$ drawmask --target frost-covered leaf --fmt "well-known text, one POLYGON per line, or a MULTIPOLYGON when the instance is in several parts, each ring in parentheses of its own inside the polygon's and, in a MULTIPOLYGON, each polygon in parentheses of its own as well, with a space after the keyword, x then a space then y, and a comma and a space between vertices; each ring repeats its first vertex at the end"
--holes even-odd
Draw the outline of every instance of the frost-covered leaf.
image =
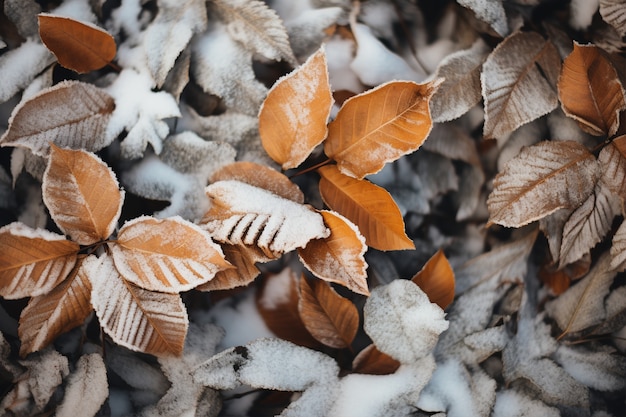
POLYGON ((611 259, 611 269, 623 270, 625 265, 626 259, 626 222, 622 222, 620 226, 613 237, 612 245, 610 251, 611 259))
POLYGON ((34 0, 5 0, 3 3, 3 10, 4 14, 15 26, 20 35, 24 38, 31 38, 37 36, 38 29, 37 14, 41 12, 41 6, 34 0))
POLYGON ((486 0, 457 0, 458 3, 474 12, 479 19, 490 25, 491 28, 500 36, 504 37, 509 33, 509 28, 504 8, 502 4, 502 0, 484 1, 486 0))
POLYGON ((0 245, 3 249, 0 258, 0 296, 9 299, 39 296, 48 292, 66 278, 76 263, 76 256, 79 250, 79 245, 66 239, 64 236, 53 233, 43 229, 32 229, 20 223, 12 223, 0 229, 0 245))
POLYGON ((626 36, 626 3, 622 0, 599 0, 599 6, 600 14, 604 20, 616 29, 622 37, 626 36))
POLYGON ((359 294, 369 295, 366 270, 367 264, 364 258, 364 254, 367 248, 365 240, 355 225, 344 217, 331 211, 321 211, 324 222, 331 232, 328 237, 309 241, 305 247, 298 250, 299 257, 306 267, 317 277, 323 280, 340 284, 359 294))
MULTIPOLYGON (((460 160, 472 165, 480 165, 480 159, 474 139, 461 126, 451 123, 435 123, 428 137, 422 146, 421 150, 426 150, 433 153, 437 153, 450 159, 460 160)), ((431 109, 434 100, 441 90, 439 88, 431 100, 431 109)))
POLYGON ((0 57, 0 78, 2 81, 0 84, 0 103, 5 102, 21 90, 28 86, 38 74, 54 61, 54 57, 44 45, 31 39, 25 42, 17 48, 13 50, 5 52, 0 57))
POLYGON ((120 215, 125 193, 120 188, 114 173, 102 160, 92 153, 86 151, 63 149, 51 144, 51 152, 47 168, 44 174, 42 188, 44 201, 52 218, 60 229, 73 240, 82 245, 89 245, 105 239, 113 233, 120 215))
POLYGON ((213 279, 194 288, 200 291, 212 291, 225 290, 248 285, 260 274, 260 270, 256 267, 255 263, 261 261, 256 257, 256 253, 247 247, 224 244, 220 244, 222 250, 223 250, 226 261, 230 263, 234 268, 230 268, 221 270, 216 273, 213 279))
POLYGON ((103 330, 118 344, 133 350, 156 355, 180 355, 183 350, 188 324, 187 312, 178 294, 169 294, 145 290, 123 279, 109 256, 102 256, 98 258, 87 258, 83 263, 92 284, 92 304, 103 330))
POLYGON ((327 123, 333 103, 324 48, 320 49, 307 60, 303 65, 284 77, 278 80, 270 90, 259 111, 259 131, 264 148, 272 159, 281 165, 284 170, 299 166, 310 154, 327 136, 327 123))
POLYGON ((301 319, 309 333, 316 339, 327 346, 338 349, 350 347, 359 327, 359 314, 354 304, 349 300, 339 295, 325 281, 314 280, 310 283, 303 277, 300 281, 300 298, 298 307, 301 319))
POLYGON ((38 15, 39 29, 40 36, 45 45, 52 51, 61 65, 79 73, 85 73, 102 68, 112 61, 116 54, 116 44, 114 38, 106 31, 94 25, 85 23, 66 17, 44 13, 38 15))
POLYGON ((322 216, 314 211, 310 206, 299 204, 281 197, 269 191, 236 180, 216 181, 205 189, 213 204, 201 222, 202 227, 208 230, 217 241, 238 245, 257 245, 268 257, 276 256, 306 245, 309 240, 328 236, 329 232, 323 222, 322 216))
POLYGON ((539 415, 547 417, 558 417, 562 415, 557 408, 551 407, 540 401, 514 389, 498 391, 495 404, 493 411, 492 417, 523 417, 531 415, 539 415))
POLYGON ((80 410, 81 416, 90 417, 95 416, 98 411, 109 395, 106 367, 101 355, 97 353, 93 353, 81 356, 77 363, 76 368, 70 375, 68 379, 63 400, 57 409, 55 415, 58 417, 72 417, 76 415, 77 410, 80 410))
POLYGON ((496 223, 508 227, 519 227, 540 219, 562 208, 575 208, 586 200, 592 191, 599 176, 598 165, 595 158, 584 146, 572 141, 543 141, 533 146, 523 149, 517 157, 508 162, 502 172, 497 175, 494 181, 494 189, 487 201, 490 214, 489 223, 496 223))
POLYGON ((626 135, 621 135, 613 140, 612 142, 602 149, 598 157, 598 161, 602 172, 602 181, 610 190, 613 193, 620 197, 622 201, 626 201, 626 135))
POLYGON ((455 285, 454 272, 443 251, 439 250, 429 259, 423 267, 412 279, 428 297, 431 302, 437 304, 444 309, 453 302, 455 291, 455 285))
POLYGON ((574 42, 574 48, 572 52, 564 61, 558 84, 559 98, 566 115, 578 121, 580 127, 586 132, 596 136, 603 135, 611 136, 616 133, 620 123, 620 112, 626 109, 626 102, 625 91, 616 69, 601 49, 592 44, 584 45, 574 42))
POLYGON ((54 86, 43 90, 24 101, 14 108, 9 121, 9 128, 0 140, 2 146, 20 146, 30 149, 35 155, 46 156, 49 152, 49 144, 52 142, 59 146, 77 149, 85 149, 95 152, 109 145, 114 138, 105 136, 104 133, 116 105, 112 97, 105 91, 90 84, 77 81, 62 81, 54 86))
POLYGON ((296 16, 285 21, 285 25, 287 30, 291 47, 295 55, 301 62, 318 49, 322 43, 328 36, 327 30, 335 25, 346 12, 340 7, 323 7, 321 8, 304 10, 296 16))
POLYGON ((297 63, 290 46, 287 32, 276 12, 268 7, 264 2, 257 0, 214 0, 210 3, 218 13, 220 19, 226 23, 227 30, 231 37, 256 53, 270 60, 284 60, 295 66, 297 63))
POLYGON ((388 192, 384 189, 373 184, 366 180, 359 180, 341 173, 337 167, 332 165, 321 167, 318 171, 322 177, 319 184, 320 192, 325 203, 334 211, 339 213, 347 218, 356 225, 365 238, 368 246, 381 250, 391 250, 410 249, 414 248, 413 242, 406 236, 404 229, 404 222, 400 211, 388 192))
POLYGON ((390 82, 353 97, 346 101, 335 118, 329 125, 328 137, 324 143, 324 151, 328 156, 336 161, 341 172, 350 176, 361 179, 367 175, 379 172, 384 165, 418 149, 426 139, 432 127, 432 122, 428 103, 442 80, 438 79, 424 84, 405 81, 390 82))
POLYGON ((84 269, 80 267, 82 258, 67 278, 48 293, 30 299, 27 306, 22 311, 18 330, 21 343, 20 350, 21 356, 25 356, 29 353, 40 350, 48 345, 58 336, 84 323, 85 320, 92 310, 90 302, 91 296, 91 285, 84 269))
POLYGON ((431 353, 437 343, 440 334, 448 328, 448 323, 444 318, 444 311, 438 306, 430 302, 427 295, 417 286, 413 282, 406 280, 396 280, 387 285, 376 287, 366 302, 364 309, 364 329, 379 350, 389 355, 403 364, 410 364, 418 361, 431 353))
POLYGON ((177 293, 191 289, 210 280, 220 270, 230 267, 218 245, 212 241, 209 235, 197 226, 178 217, 160 219, 144 216, 129 221, 120 229, 116 241, 109 243, 109 249, 114 260, 115 266, 124 279, 146 290, 170 293, 177 293))
POLYGON ((623 356, 609 351, 595 350, 584 348, 571 347, 563 344, 559 346, 554 356, 556 361, 571 375, 582 383, 593 389, 604 391, 615 391, 623 389, 626 385, 626 360, 623 356))
POLYGON ((482 92, 485 102, 485 113, 484 136, 488 138, 501 137, 513 131, 522 125, 549 113, 558 106, 558 98, 555 90, 561 64, 560 56, 552 43, 543 39, 540 35, 534 32, 517 32, 502 41, 485 61, 481 76, 482 92))

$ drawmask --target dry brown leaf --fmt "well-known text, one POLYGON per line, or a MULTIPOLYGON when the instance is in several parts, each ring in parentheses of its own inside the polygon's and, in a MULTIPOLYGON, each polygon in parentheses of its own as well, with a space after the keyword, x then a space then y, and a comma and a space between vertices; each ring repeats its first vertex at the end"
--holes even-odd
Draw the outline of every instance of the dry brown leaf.
POLYGON ((617 270, 622 271, 626 265, 626 221, 623 221, 613 237, 610 253, 612 259, 611 262, 611 268, 617 270))
POLYGON ((358 180, 341 173, 335 165, 321 167, 318 171, 321 176, 319 187, 324 202, 334 211, 339 213, 355 223, 365 238, 368 246, 381 250, 391 250, 414 249, 415 247, 412 241, 406 236, 404 222, 400 211, 389 193, 384 189, 364 180, 358 180))
POLYGON ((535 145, 525 148, 513 159, 509 161, 495 179, 493 192, 489 196, 487 203, 490 215, 489 224, 495 223, 508 227, 520 227, 542 218, 562 208, 575 208, 584 202, 593 190, 599 175, 598 165, 594 156, 581 144, 571 141, 544 141, 535 145))
POLYGON ((364 239, 355 225, 344 217, 331 211, 321 211, 325 224, 330 230, 330 234, 327 238, 310 240, 304 248, 297 249, 299 256, 304 265, 317 277, 326 281, 337 283, 346 287, 352 291, 364 295, 370 295, 367 283, 367 264, 364 257, 367 247, 364 239))
POLYGON ((626 36, 626 3, 622 0, 599 0, 599 11, 604 21, 605 21, 614 27, 622 37, 626 36))
POLYGON ((226 180, 235 180, 246 183, 253 186, 265 189, 279 196, 293 201, 300 204, 304 203, 304 195, 300 188, 285 175, 267 166, 252 162, 244 161, 240 161, 225 166, 214 173, 209 181, 214 182, 226 180))
POLYGON ((116 52, 116 43, 112 36, 104 30, 94 25, 80 22, 71 18, 42 13, 38 15, 40 37, 45 45, 52 51, 61 65, 79 73, 84 73, 99 69, 105 66, 114 59, 116 52))
POLYGON ((355 305, 335 292, 328 283, 318 280, 312 280, 310 285, 303 276, 300 282, 300 299, 298 307, 301 318, 306 328, 313 337, 326 346, 338 349, 349 347, 356 335, 359 325, 359 315, 355 305))
POLYGON ((232 267, 224 258, 221 248, 211 240, 208 234, 194 224, 177 217, 164 219, 142 216, 125 223, 120 230, 116 241, 108 244, 116 267, 124 279, 144 289, 169 293, 177 293, 191 289, 212 279, 218 271, 232 267))
POLYGON ((183 352, 185 338, 188 326, 188 319, 185 307, 179 295, 145 290, 123 279, 109 256, 102 256, 98 258, 87 258, 83 263, 92 285, 91 299, 93 307, 103 330, 118 344, 133 350, 156 355, 179 355, 183 352))
POLYGON ((356 373, 378 375, 385 375, 394 373, 400 367, 400 362, 388 355, 378 350, 374 344, 370 344, 362 350, 354 359, 352 365, 352 371, 356 373))
POLYGON ((20 223, 12 223, 0 228, 0 246, 2 250, 0 257, 0 296, 9 299, 15 299, 27 297, 33 297, 47 293, 67 277, 74 267, 79 249, 79 245, 68 240, 63 236, 41 229, 32 229, 20 223))
POLYGON ((24 101, 14 108, 9 121, 9 127, 0 140, 0 146, 18 146, 28 148, 35 154, 39 156, 47 156, 49 152, 49 144, 54 142, 57 146, 78 149, 84 149, 94 152, 108 146, 113 138, 107 139, 105 133, 108 122, 115 107, 114 99, 107 93, 91 84, 75 81, 65 81, 45 89, 24 101))
POLYGON ((583 45, 574 42, 574 48, 572 52, 564 61, 558 84, 559 96, 565 114, 577 121, 583 130, 593 135, 615 135, 619 126, 619 113, 626 108, 625 92, 616 70, 601 49, 591 44, 583 45))
POLYGON ((428 297, 431 302, 438 304, 443 310, 453 302, 455 291, 455 281, 454 272, 446 257, 442 250, 439 250, 431 257, 423 267, 411 280, 420 287, 428 297))
POLYGON ((615 139, 605 147, 601 151, 598 157, 598 160, 602 174, 602 180, 611 191, 613 193, 619 196, 624 201, 626 201, 626 135, 621 135, 615 139))
POLYGON ((254 264, 258 261, 256 254, 250 249, 245 247, 226 244, 222 244, 221 247, 224 253, 226 261, 235 267, 219 271, 215 274, 214 278, 207 282, 196 287, 195 289, 201 291, 210 291, 225 290, 248 285, 259 275, 260 271, 254 264))
POLYGON ((558 98, 555 90, 561 63, 561 59, 554 45, 535 32, 516 32, 501 42, 485 61, 481 75, 482 93, 485 103, 485 119, 483 135, 487 138, 496 138, 504 136, 521 126, 554 110, 558 104, 558 98))
POLYGON ((83 260, 80 259, 68 277, 51 291, 46 294, 31 298, 20 316, 18 332, 21 343, 19 354, 23 357, 30 353, 43 349, 61 334, 81 325, 92 311, 91 304, 91 284, 84 270, 80 266, 83 260))
POLYGON ((113 232, 117 224, 121 211, 124 195, 112 170, 93 153, 79 150, 62 149, 51 143, 51 152, 47 168, 43 177, 42 190, 43 198, 52 218, 61 230, 73 240, 82 245, 89 245, 108 238, 113 232))
POLYGON ((308 59, 303 65, 284 77, 278 80, 270 90, 259 112, 259 132, 262 144, 266 151, 272 159, 281 165, 284 170, 297 167, 309 156, 313 149, 326 138, 328 130, 326 125, 333 104, 325 53, 323 47, 308 59))
POLYGON ((429 101, 443 80, 437 79, 423 85, 408 81, 394 81, 386 83, 364 93, 352 97, 345 102, 335 118, 329 125, 328 137, 324 144, 325 154, 337 162, 339 168, 344 174, 361 179, 366 176, 380 171, 384 165, 418 149, 426 139, 432 127, 429 105, 429 101))

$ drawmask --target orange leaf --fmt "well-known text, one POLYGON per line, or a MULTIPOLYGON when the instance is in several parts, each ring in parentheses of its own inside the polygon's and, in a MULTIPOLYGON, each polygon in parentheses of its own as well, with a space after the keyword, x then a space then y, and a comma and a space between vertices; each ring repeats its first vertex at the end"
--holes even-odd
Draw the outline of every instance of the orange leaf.
POLYGON ((318 171, 321 176, 319 187, 321 195, 325 203, 333 210, 344 216, 357 225, 361 233, 365 236, 367 245, 380 250, 390 250, 415 249, 414 244, 406 235, 404 231, 404 222, 400 211, 389 193, 384 189, 365 180, 358 180, 343 174, 333 165, 321 167, 318 171))
POLYGON ((318 280, 313 280, 311 286, 303 276, 300 282, 301 295, 298 308, 301 318, 306 328, 313 337, 325 345, 337 349, 349 347, 357 333, 359 322, 359 314, 354 304, 347 299, 342 297, 333 290, 328 283, 318 280))
POLYGON ((62 231, 69 236, 76 242, 83 245, 89 245, 108 238, 114 231, 120 214, 124 197, 114 173, 105 163, 92 153, 80 150, 62 149, 50 143, 51 153, 47 168, 44 174, 42 186, 43 198, 52 218, 62 231))
POLYGON ((370 344, 365 348, 354 358, 352 366, 352 371, 356 373, 378 375, 385 375, 394 373, 400 367, 400 362, 388 355, 378 350, 374 344, 370 344))
POLYGON ((245 161, 241 161, 224 166, 213 174, 211 178, 211 182, 227 180, 235 180, 246 183, 253 186, 267 190, 279 196, 301 204, 304 202, 304 195, 298 186, 294 183, 285 175, 264 165, 252 162, 245 161))
POLYGON ((104 30, 94 25, 80 22, 67 17, 58 16, 47 14, 38 14, 40 36, 43 42, 54 54, 61 65, 79 73, 84 73, 102 68, 112 61, 116 54, 116 44, 112 36, 104 30))
POLYGON ((428 297, 432 303, 436 303, 443 309, 453 302, 455 290, 455 281, 454 272, 442 250, 439 250, 411 280, 420 287, 428 297))
POLYGON ((248 285, 259 275, 260 271, 255 265, 256 259, 255 253, 251 250, 245 247, 226 244, 222 244, 221 247, 224 252, 226 260, 235 267, 222 270, 217 272, 214 278, 207 282, 196 287, 198 291, 210 291, 225 290, 248 285))
POLYGON ((563 110, 568 116, 578 121, 581 128, 592 135, 614 135, 619 127, 619 113, 626 108, 625 92, 615 68, 603 53, 601 49, 593 45, 580 45, 574 41, 574 48, 571 54, 565 59, 558 85, 559 95, 563 110))
POLYGON ((67 278, 47 294, 31 298, 28 304, 21 313, 18 332, 21 343, 20 353, 22 357, 32 352, 38 351, 45 347, 60 335, 82 324, 91 312, 91 284, 84 270, 80 266, 83 259, 79 259, 78 263, 67 278))
POLYGON ((383 84, 371 90, 348 99, 338 113, 334 121, 329 124, 328 137, 324 144, 324 152, 337 162, 339 168, 344 174, 361 179, 367 175, 380 171, 384 165, 418 149, 426 139, 432 127, 429 105, 430 99, 443 79, 438 79, 425 84, 418 84, 408 81, 395 81, 383 84))
POLYGON ((48 292, 66 278, 73 268, 76 262, 76 256, 80 248, 78 244, 67 240, 64 236, 58 235, 42 229, 32 229, 20 223, 12 223, 0 229, 0 277, 0 296, 10 299, 39 296, 48 292))
POLYGON ((367 248, 365 240, 355 225, 341 215, 328 211, 321 211, 325 223, 331 233, 327 238, 310 240, 305 248, 298 248, 299 256, 304 265, 317 277, 330 282, 334 282, 344 286, 357 293, 365 295, 369 295, 367 283, 367 264, 363 256, 367 248))
POLYGON ((146 290, 176 293, 191 289, 212 279, 216 272, 232 266, 225 260, 221 248, 203 231, 197 226, 178 217, 160 219, 144 216, 128 222, 121 228, 116 242, 109 243, 109 247, 117 268, 124 279, 146 290))
POLYGON ((326 138, 327 132, 327 122, 333 103, 324 49, 322 48, 310 57, 303 65, 284 77, 278 80, 270 90, 259 112, 259 132, 262 144, 269 156, 285 169, 294 168, 298 166, 307 158, 314 148, 326 138))

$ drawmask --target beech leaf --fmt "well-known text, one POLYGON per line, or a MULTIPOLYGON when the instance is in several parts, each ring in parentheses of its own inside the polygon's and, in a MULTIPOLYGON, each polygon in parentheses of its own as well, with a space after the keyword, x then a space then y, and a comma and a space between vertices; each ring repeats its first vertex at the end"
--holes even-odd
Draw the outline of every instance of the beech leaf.
POLYGON ((32 229, 20 223, 12 223, 0 229, 0 245, 3 249, 0 258, 0 296, 9 299, 15 299, 27 297, 33 297, 47 293, 66 278, 74 267, 79 249, 79 245, 66 239, 62 236, 43 229, 32 229))
POLYGON ((324 222, 331 232, 327 238, 310 240, 305 247, 297 249, 299 256, 304 265, 317 277, 326 281, 342 285, 357 293, 364 295, 369 295, 367 283, 367 264, 363 255, 367 249, 364 239, 355 225, 344 217, 331 211, 321 211, 324 222))
POLYGON ((427 262, 424 266, 411 280, 420 287, 426 294, 431 302, 435 303, 444 309, 451 304, 454 298, 455 290, 455 281, 454 272, 451 266, 442 250, 438 250, 427 262))
POLYGON ((368 246, 381 250, 390 250, 413 249, 415 244, 405 235, 404 224, 400 211, 389 193, 381 187, 377 186, 366 180, 359 180, 341 173, 337 167, 332 165, 321 167, 318 171, 321 176, 319 187, 324 202, 334 211, 339 213, 357 225, 366 240, 368 246))
POLYGON ((489 224, 495 223, 508 227, 520 227, 542 218, 562 208, 575 208, 584 202, 593 190, 599 175, 598 165, 594 156, 581 144, 571 141, 544 141, 532 146, 522 149, 518 156, 508 162, 494 180, 494 188, 487 201, 490 216, 489 224))
POLYGON ((620 197, 624 202, 626 199, 626 135, 621 135, 613 140, 605 147, 601 151, 598 157, 598 160, 602 174, 601 178, 604 184, 609 188, 611 192, 620 197))
POLYGON ((610 253, 612 258, 611 265, 611 269, 623 270, 626 264, 626 222, 622 222, 620 226, 613 237, 610 253))
POLYGON ((352 371, 356 373, 367 374, 380 375, 393 374, 399 367, 401 363, 394 359, 390 356, 378 350, 374 344, 370 344, 360 352, 354 359, 352 365, 352 371))
POLYGON ((578 121, 580 127, 586 132, 596 136, 605 135, 610 136, 615 134, 619 126, 619 113, 626 108, 625 92, 616 70, 609 60, 599 48, 594 45, 581 45, 574 41, 574 48, 572 52, 564 61, 562 70, 558 85, 562 108, 566 115, 578 121))
POLYGON ((231 264, 234 268, 222 269, 215 274, 214 278, 203 284, 198 285, 195 289, 208 292, 210 291, 225 290, 248 285, 261 273, 254 263, 258 261, 255 253, 246 247, 226 244, 222 244, 221 247, 224 253, 226 261, 231 264))
POLYGON ((270 90, 259 112, 259 131, 263 147, 272 159, 281 165, 284 170, 299 166, 326 137, 328 132, 326 124, 333 104, 325 53, 324 49, 320 49, 308 59, 303 65, 284 77, 280 78, 270 90))
POLYGON ((476 0, 457 0, 459 4, 473 11, 479 19, 490 25, 491 28, 499 35, 503 37, 506 36, 509 30, 506 14, 501 0, 486 1, 476 0))
POLYGON ((604 20, 615 28, 622 37, 626 36, 626 4, 621 0, 599 0, 599 8, 600 14, 604 20))
POLYGON ((115 107, 114 99, 104 91, 90 84, 77 81, 62 81, 54 86, 43 90, 16 106, 11 115, 8 129, 0 139, 0 146, 20 146, 30 149, 35 155, 46 156, 49 152, 49 144, 53 142, 60 147, 79 148, 95 152, 109 145, 114 138, 107 138, 104 134, 108 122, 115 107))
POLYGON ((225 260, 221 248, 211 240, 208 234, 195 225, 178 217, 162 219, 143 216, 125 223, 120 230, 116 241, 108 244, 117 269, 124 279, 144 289, 169 293, 177 293, 191 289, 212 279, 218 271, 232 266, 225 260))
POLYGON ((109 390, 107 378, 107 368, 101 355, 97 353, 94 353, 81 356, 76 365, 76 369, 68 378, 63 400, 56 411, 55 416, 60 417, 75 417, 78 409, 80 411, 81 416, 88 417, 95 416, 109 396, 109 390))
POLYGON ((364 93, 352 97, 345 102, 336 117, 328 126, 328 137, 324 143, 324 151, 328 156, 336 161, 342 173, 361 179, 367 175, 379 172, 384 165, 418 149, 426 139, 432 127, 429 105, 429 101, 443 80, 437 79, 428 83, 420 84, 408 81, 394 81, 383 84, 364 93))
POLYGON ((62 149, 51 143, 51 152, 47 169, 44 174, 42 188, 43 198, 52 218, 62 231, 76 242, 82 245, 89 245, 105 239, 113 233, 120 215, 125 193, 119 189, 119 185, 112 170, 94 154, 87 151, 62 149))
POLYGON ((116 44, 112 36, 104 30, 94 25, 81 22, 68 17, 59 16, 43 13, 38 15, 39 33, 43 42, 54 54, 61 65, 79 73, 85 73, 102 68, 112 61, 116 54, 116 44))
POLYGON ((359 327, 359 315, 355 305, 349 300, 340 296, 325 281, 313 280, 310 285, 304 277, 300 281, 300 299, 298 307, 302 321, 310 334, 324 345, 338 349, 350 347, 359 327))

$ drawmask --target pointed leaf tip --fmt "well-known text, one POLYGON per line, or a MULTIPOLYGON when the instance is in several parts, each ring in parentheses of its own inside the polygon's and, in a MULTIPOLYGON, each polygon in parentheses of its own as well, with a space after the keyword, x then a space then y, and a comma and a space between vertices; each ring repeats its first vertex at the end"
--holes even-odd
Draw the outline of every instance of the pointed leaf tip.
POLYGON ((455 276, 451 266, 442 250, 440 250, 431 257, 420 271, 411 280, 420 287, 432 302, 438 304, 443 310, 452 303, 455 293, 455 276))

